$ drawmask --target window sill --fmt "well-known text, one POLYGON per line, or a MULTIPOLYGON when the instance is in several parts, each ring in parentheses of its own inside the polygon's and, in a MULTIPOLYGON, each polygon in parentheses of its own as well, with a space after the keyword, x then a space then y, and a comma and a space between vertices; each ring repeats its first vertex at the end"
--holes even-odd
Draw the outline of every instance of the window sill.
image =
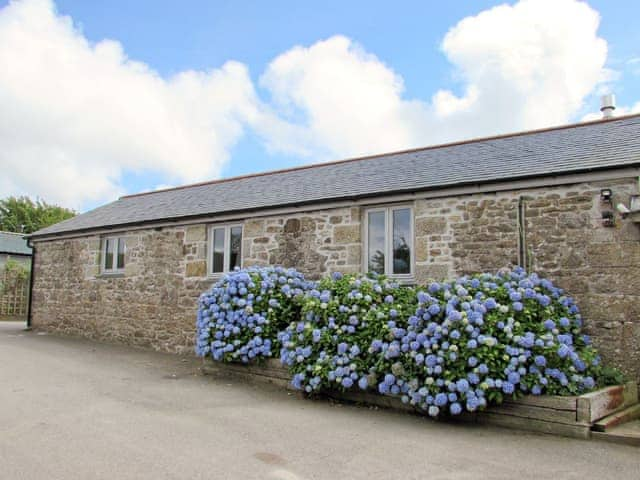
POLYGON ((388 275, 387 278, 391 281, 398 283, 398 284, 411 286, 416 285, 416 280, 414 276, 413 275, 409 276, 400 276, 388 275))
POLYGON ((112 272, 114 273, 108 272, 102 272, 96 277, 99 278, 121 278, 125 277, 125 276, 124 272, 112 272))
POLYGON ((230 272, 222 272, 218 273, 210 273, 206 275, 206 279, 207 278, 211 280, 219 280, 223 277, 229 273, 230 272))
MULTIPOLYGON (((402 285, 406 285, 411 286, 416 285, 416 279, 414 274, 403 274, 399 275, 387 274, 383 276, 389 281, 397 283, 402 285)), ((363 275, 367 276, 369 272, 365 272, 363 275)))

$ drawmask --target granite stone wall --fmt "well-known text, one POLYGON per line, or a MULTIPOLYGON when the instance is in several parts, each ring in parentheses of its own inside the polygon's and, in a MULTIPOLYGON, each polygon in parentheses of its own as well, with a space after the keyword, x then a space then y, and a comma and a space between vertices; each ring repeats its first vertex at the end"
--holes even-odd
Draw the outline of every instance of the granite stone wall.
POLYGON ((362 241, 361 236, 361 208, 354 207, 319 211, 308 214, 300 214, 247 220, 244 225, 243 238, 243 265, 281 265, 285 267, 293 267, 301 271, 310 279, 316 279, 335 270, 345 273, 355 273, 361 270, 362 241))
MULTIPOLYGON (((640 226, 618 216, 614 228, 603 227, 602 212, 613 207, 600 201, 600 189, 612 188, 615 202, 628 203, 628 194, 637 193, 636 180, 628 180, 419 200, 412 202, 415 216, 415 280, 419 283, 482 271, 492 271, 519 263, 520 224, 524 226, 524 249, 528 268, 549 277, 577 298, 584 314, 586 327, 608 362, 621 367, 637 381, 640 377, 640 226), (524 202, 524 216, 519 222, 518 203, 524 202)), ((38 242, 35 271, 33 326, 39 329, 145 346, 172 352, 186 352, 192 349, 197 296, 214 282, 207 274, 207 224, 127 232, 126 270, 121 276, 102 276, 99 269, 100 237, 91 236, 74 239, 38 242)), ((243 265, 280 265, 297 268, 312 279, 334 271, 357 272, 362 269, 362 224, 364 208, 355 206, 285 215, 245 219, 242 249, 243 265)))
POLYGON ((640 381, 640 225, 616 215, 615 227, 603 226, 602 212, 616 209, 600 200, 600 189, 611 188, 614 194, 612 205, 629 202, 629 195, 638 193, 636 179, 488 194, 480 194, 433 200, 416 201, 416 271, 418 284, 433 278, 446 278, 482 271, 494 271, 502 267, 519 263, 518 204, 521 196, 524 202, 524 226, 527 269, 548 277, 576 298, 583 314, 586 330, 593 338, 607 362, 621 368, 636 380, 640 381))
POLYGON ((33 299, 33 327, 39 330, 149 347, 160 350, 178 353, 192 351, 197 296, 211 285, 211 281, 203 276, 193 277, 193 265, 199 265, 199 257, 204 258, 204 239, 200 241, 193 228, 177 227, 129 232, 125 233, 127 249, 124 274, 101 275, 99 266, 100 256, 100 238, 96 236, 37 243, 33 299))

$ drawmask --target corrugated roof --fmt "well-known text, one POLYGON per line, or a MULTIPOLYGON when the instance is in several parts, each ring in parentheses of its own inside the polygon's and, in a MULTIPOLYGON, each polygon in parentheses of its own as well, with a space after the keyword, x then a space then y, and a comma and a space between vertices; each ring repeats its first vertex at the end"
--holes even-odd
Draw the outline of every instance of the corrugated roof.
POLYGON ((57 234, 109 226, 117 226, 204 215, 211 215, 278 207, 375 196, 385 194, 422 191, 464 185, 623 167, 640 164, 640 114, 613 119, 473 140, 436 146, 227 179, 123 197, 111 203, 38 231, 33 236, 57 234))
POLYGON ((32 249, 27 245, 27 241, 22 234, 0 231, 0 253, 4 253, 22 255, 32 255, 32 249))

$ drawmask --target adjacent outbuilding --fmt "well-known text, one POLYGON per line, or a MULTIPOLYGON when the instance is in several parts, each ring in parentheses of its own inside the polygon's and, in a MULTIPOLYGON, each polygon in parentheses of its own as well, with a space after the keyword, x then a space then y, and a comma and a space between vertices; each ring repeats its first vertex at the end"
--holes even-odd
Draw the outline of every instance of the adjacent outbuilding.
POLYGON ((0 321, 10 320, 25 321, 28 311, 29 273, 31 266, 32 250, 23 234, 11 232, 0 231, 0 321))
POLYGON ((24 234, 11 232, 0 231, 0 271, 3 270, 8 260, 12 260, 28 266, 31 260, 32 250, 24 236, 24 234))

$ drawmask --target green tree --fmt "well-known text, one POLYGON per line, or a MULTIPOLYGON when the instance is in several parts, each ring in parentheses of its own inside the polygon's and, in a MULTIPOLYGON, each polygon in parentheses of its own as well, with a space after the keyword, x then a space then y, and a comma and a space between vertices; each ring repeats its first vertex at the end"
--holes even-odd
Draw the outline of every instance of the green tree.
POLYGON ((78 214, 74 211, 60 206, 49 204, 37 198, 36 202, 25 196, 20 197, 9 197, 0 201, 0 230, 19 233, 31 233, 40 229, 70 218, 78 214))

